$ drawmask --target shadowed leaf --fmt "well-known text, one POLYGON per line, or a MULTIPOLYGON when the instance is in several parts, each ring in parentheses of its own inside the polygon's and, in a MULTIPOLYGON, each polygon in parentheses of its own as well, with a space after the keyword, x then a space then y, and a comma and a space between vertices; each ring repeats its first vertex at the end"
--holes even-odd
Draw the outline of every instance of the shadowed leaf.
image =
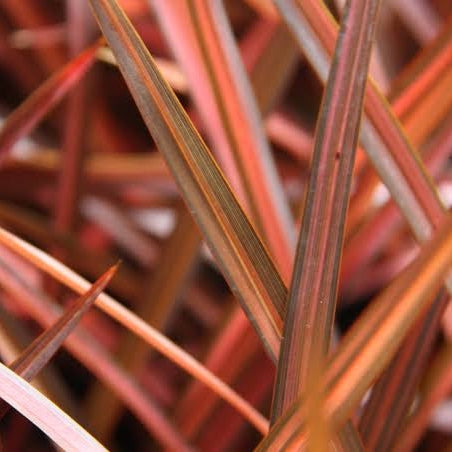
MULTIPOLYGON (((238 410, 261 432, 268 432, 268 421, 233 390, 214 375, 189 354, 183 350, 136 315, 105 293, 101 293, 95 302, 100 309, 145 341, 149 345, 154 348, 194 377, 201 381, 238 410)), ((0 243, 9 249, 17 253, 59 281, 78 293, 83 293, 90 289, 90 283, 83 278, 55 259, 0 227, 0 243)))
MULTIPOLYGON (((58 350, 65 339, 77 325, 83 315, 92 305, 98 296, 105 288, 116 272, 118 265, 112 267, 94 283, 88 292, 82 296, 78 298, 74 304, 68 308, 56 323, 52 327, 47 329, 26 348, 17 359, 8 366, 12 370, 27 381, 31 381, 51 359, 58 350)), ((0 405, 0 418, 2 418, 7 411, 7 407, 0 405)))
MULTIPOLYGON (((98 378, 111 388, 150 433, 152 433, 161 444, 170 449, 188 451, 189 447, 170 421, 147 393, 122 369, 114 362, 103 346, 94 341, 91 335, 82 329, 76 329, 66 340, 63 344, 66 349, 98 378)), ((45 328, 53 325, 58 319, 61 309, 40 290, 30 285, 5 262, 0 260, 0 274, 2 286, 15 298, 17 302, 24 306, 33 318, 45 328)), ((84 292, 90 289, 91 284, 87 282, 84 292)))
POLYGON ((29 381, 34 378, 57 351, 65 339, 77 325, 83 315, 91 306, 95 301, 98 296, 105 288, 116 272, 119 264, 111 268, 95 282, 87 293, 77 299, 64 313, 57 322, 50 328, 46 330, 34 341, 24 351, 14 362, 9 365, 9 368, 17 373, 23 378, 29 381))
POLYGON ((430 421, 432 413, 438 406, 441 400, 446 398, 450 393, 452 385, 452 346, 449 342, 440 347, 434 358, 429 364, 428 372, 426 373, 418 403, 413 411, 409 416, 400 434, 394 439, 393 450, 399 452, 407 452, 415 449, 418 442, 428 425, 430 421))
POLYGON ((91 0, 93 9, 108 42, 118 61, 119 66, 147 126, 169 166, 187 203, 222 271, 237 296, 273 360, 278 356, 285 300, 287 291, 270 257, 248 221, 207 148, 169 87, 160 75, 155 63, 116 1, 112 0, 91 0))
POLYGON ((403 344, 390 364, 373 388, 360 420, 359 427, 363 440, 369 450, 392 450, 394 443, 406 421, 406 416, 412 404, 419 381, 427 363, 436 338, 438 326, 445 308, 450 301, 448 294, 442 289, 427 312, 409 333, 403 344))
MULTIPOLYGON (((181 206, 175 228, 164 247, 158 267, 149 276, 140 293, 140 304, 136 311, 143 320, 157 328, 163 330, 170 316, 174 311, 189 275, 192 271, 193 265, 200 248, 201 238, 198 230, 185 206, 181 206)), ((120 416, 120 404, 103 385, 98 384, 91 390, 87 400, 88 410, 93 413, 91 422, 94 426, 98 436, 103 438, 108 436, 120 416), (97 419, 96 410, 97 406, 102 406, 106 409, 106 413, 101 419, 97 419)), ((124 368, 136 374, 149 358, 149 347, 128 331, 121 339, 121 346, 116 356, 124 368)))
MULTIPOLYGON (((444 214, 444 207, 439 199, 436 189, 418 156, 413 149, 385 99, 373 82, 369 80, 364 101, 365 113, 362 125, 361 140, 369 158, 410 225, 419 241, 428 238, 441 221, 444 214)), ((322 81, 326 79, 337 32, 337 25, 324 4, 313 0, 308 0, 301 2, 294 0, 274 0, 289 27, 322 81)))
POLYGON ((0 155, 3 160, 6 154, 19 139, 29 133, 58 102, 68 93, 87 71, 95 61, 96 52, 102 41, 98 42, 83 52, 59 71, 54 74, 18 107, 8 118, 0 133, 0 155))
POLYGON ((172 0, 165 2, 154 1, 153 4, 167 37, 191 82, 193 97, 202 116, 219 161, 237 196, 256 229, 269 249, 284 280, 288 282, 292 266, 294 238, 292 220, 270 149, 264 133, 256 102, 223 7, 221 3, 202 0, 172 0), (174 29, 185 35, 183 39, 174 29), (230 70, 224 70, 230 64, 230 70))
MULTIPOLYGON (((353 325, 328 363, 323 381, 325 393, 324 413, 328 416, 333 428, 338 428, 343 424, 364 395, 369 386, 393 357, 405 336, 424 310, 431 304, 452 261, 452 218, 449 214, 444 223, 429 245, 424 247, 416 260, 375 300, 353 325)), ((305 429, 306 405, 302 399, 298 399, 277 422, 260 446, 259 450, 266 450, 270 447, 299 447, 305 444, 307 438, 305 429)))

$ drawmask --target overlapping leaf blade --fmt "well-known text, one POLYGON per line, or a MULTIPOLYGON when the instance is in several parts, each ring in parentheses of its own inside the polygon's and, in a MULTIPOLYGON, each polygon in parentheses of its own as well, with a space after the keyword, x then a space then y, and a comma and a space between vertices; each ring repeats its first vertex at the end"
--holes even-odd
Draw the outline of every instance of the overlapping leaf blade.
MULTIPOLYGON (((223 8, 221 4, 202 0, 189 0, 184 2, 174 1, 152 3, 167 37, 191 82, 193 97, 202 116, 222 168, 263 240, 267 245, 284 280, 288 281, 292 266, 294 238, 292 220, 266 137, 259 117, 257 104, 255 100, 223 8), (182 40, 175 29, 187 38, 182 40)), ((261 105, 266 111, 268 105, 261 105)))
MULTIPOLYGON (((136 315, 105 293, 101 293, 96 301, 96 305, 107 314, 145 341, 150 346, 154 348, 183 369, 212 389, 221 397, 242 412, 259 431, 267 431, 267 420, 245 401, 234 391, 215 376, 190 355, 149 325, 136 315)), ((86 292, 90 286, 89 282, 47 254, 0 227, 0 243, 4 246, 20 255, 79 294, 86 292)))
MULTIPOLYGON (((395 353, 409 329, 413 326, 420 315, 432 301, 452 261, 452 218, 450 214, 440 230, 428 246, 424 248, 414 263, 407 268, 367 309, 349 331, 329 362, 323 381, 325 393, 325 412, 335 429, 344 423, 352 410, 359 402, 371 383, 381 372, 395 353)), ((306 441, 306 432, 305 428, 306 408, 305 402, 300 398, 287 411, 274 426, 269 434, 261 444, 260 450, 266 450, 270 447, 279 448, 291 446, 301 447, 306 441)))
MULTIPOLYGON (((47 329, 28 346, 8 367, 21 377, 27 381, 31 381, 42 369, 58 350, 65 339, 71 332, 84 314, 94 302, 98 295, 102 292, 116 272, 117 266, 110 269, 94 283, 90 290, 76 301, 51 328, 47 329)), ((7 406, 0 403, 0 418, 7 412, 7 406)))
POLYGON ((31 131, 44 116, 67 94, 89 69, 95 61, 96 52, 102 41, 100 41, 84 51, 65 66, 53 75, 30 96, 9 116, 7 121, 0 132, 0 154, 4 160, 6 154, 17 141, 19 139, 31 131))
MULTIPOLYGON (((435 187, 392 112, 387 102, 370 79, 366 89, 365 106, 365 118, 363 119, 361 140, 370 160, 402 211, 417 238, 422 241, 428 238, 434 229, 440 222, 444 213, 444 207, 438 197, 435 187)), ((330 55, 333 51, 337 26, 334 19, 322 3, 311 0, 302 1, 292 0, 285 1, 275 0, 278 8, 321 79, 325 80, 328 72, 330 55)))
POLYGON ((278 356, 285 301, 287 291, 270 257, 248 221, 204 143, 194 128, 171 90, 161 77, 151 57, 116 1, 110 0, 92 0, 91 4, 106 38, 117 58, 119 66, 144 119, 159 148, 164 155, 187 203, 203 233, 224 275, 237 295, 273 360, 278 356))

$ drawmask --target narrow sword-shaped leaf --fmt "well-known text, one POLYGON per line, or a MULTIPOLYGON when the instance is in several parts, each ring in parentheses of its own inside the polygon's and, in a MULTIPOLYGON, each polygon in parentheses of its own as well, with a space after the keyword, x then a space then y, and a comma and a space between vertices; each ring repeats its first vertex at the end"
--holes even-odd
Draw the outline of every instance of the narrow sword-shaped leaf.
MULTIPOLYGON (((135 153, 128 153, 125 155, 106 154, 98 153, 88 156, 85 166, 85 176, 88 181, 97 182, 115 182, 119 184, 129 182, 133 182, 168 181, 168 183, 172 183, 170 174, 160 154, 155 152, 147 154, 135 153)), ((59 151, 54 149, 44 149, 30 155, 24 156, 17 156, 13 155, 9 161, 5 163, 5 168, 14 167, 35 169, 41 172, 54 174, 60 166, 61 160, 59 151)))
POLYGON ((330 346, 335 313, 339 268, 344 236, 344 227, 358 135, 366 77, 379 3, 378 0, 366 1, 352 0, 347 2, 338 42, 317 125, 312 167, 298 245, 296 261, 289 297, 280 358, 273 402, 272 421, 276 420, 301 394, 310 379, 309 372, 318 372, 330 346))
MULTIPOLYGON (((411 151, 410 146, 397 122, 391 116, 391 112, 387 104, 374 86, 370 83, 367 91, 366 112, 370 120, 365 120, 363 126, 363 143, 380 176, 385 183, 407 219, 416 237, 420 241, 426 240, 438 225, 444 213, 444 207, 440 201, 430 180, 426 174, 417 156, 411 151)), ((310 22, 325 45, 322 49, 321 43, 317 36, 308 41, 311 46, 311 62, 316 66, 316 61, 320 61, 317 70, 321 77, 328 67, 327 54, 333 40, 331 35, 333 21, 325 12, 324 7, 319 3, 306 0, 303 4, 303 9, 310 17, 310 22), (320 59, 313 55, 321 55, 320 59)), ((299 12, 290 1, 284 2, 277 0, 281 7, 281 12, 286 6, 286 21, 294 23, 299 12)), ((447 275, 446 286, 452 294, 452 279, 447 275)), ((304 30, 308 29, 311 25, 305 23, 304 30)), ((301 45, 304 39, 299 35, 299 41, 301 45)))
MULTIPOLYGON (((427 359, 431 343, 435 339, 438 325, 447 303, 443 296, 435 301, 417 327, 413 329, 403 346, 373 389, 360 421, 360 428, 366 447, 372 450, 386 450, 390 449, 404 422, 412 400, 416 386, 427 359)), ((352 250, 352 255, 348 255, 346 264, 349 268, 348 273, 363 266, 371 253, 375 252, 380 243, 400 221, 400 217, 394 204, 390 202, 384 208, 382 212, 363 230, 364 234, 357 233, 348 244, 346 255, 352 250), (358 249, 363 243, 367 244, 364 259, 355 260, 354 265, 350 266, 350 259, 353 255, 358 256, 358 249), (353 250, 349 249, 352 244, 353 250)), ((451 152, 452 140, 451 116, 446 122, 425 151, 426 164, 433 173, 437 175, 440 163, 451 152)))
MULTIPOLYGON (((95 302, 98 307, 111 317, 143 339, 147 343, 195 378, 201 381, 238 410, 260 431, 264 433, 268 430, 268 421, 236 393, 190 355, 145 322, 139 317, 106 294, 102 292, 95 302)), ((78 293, 82 294, 88 290, 90 286, 89 282, 49 255, 11 233, 0 227, 0 243, 7 248, 15 252, 29 261, 48 274, 78 293)))
MULTIPOLYGON (((203 362, 207 368, 219 375, 223 380, 231 385, 238 381, 238 377, 244 370, 260 348, 260 343, 254 332, 250 330, 249 322, 239 305, 235 305, 232 311, 226 318, 221 328, 216 334, 215 340, 204 357, 203 362)), ((202 427, 212 415, 217 404, 217 398, 200 383, 193 380, 177 404, 176 415, 177 424, 186 438, 195 438, 202 431, 202 427), (195 405, 197 410, 192 410, 195 405)))
MULTIPOLYGON (((33 214, 28 210, 15 208, 9 204, 0 202, 0 221, 2 225, 7 226, 28 238, 41 247, 45 247, 55 243, 67 253, 69 264, 74 266, 92 279, 97 275, 105 268, 113 265, 117 258, 111 254, 104 254, 103 252, 95 251, 83 245, 72 234, 59 234, 51 226, 48 221, 44 221, 40 215, 33 214)), ((111 288, 119 293, 123 296, 134 296, 136 293, 136 286, 138 282, 137 276, 128 265, 123 263, 119 269, 114 279, 111 283, 111 288)))
POLYGON ((102 41, 98 42, 83 52, 61 69, 53 75, 19 106, 8 118, 4 126, 0 132, 0 156, 3 160, 5 155, 19 139, 30 132, 38 123, 74 86, 83 76, 96 60, 96 52, 102 41))
MULTIPOLYGON (((240 171, 244 178, 236 178, 227 165, 220 165, 237 193, 241 193, 239 185, 254 186, 254 191, 260 193, 268 192, 265 171, 261 172, 261 155, 268 159, 266 147, 258 143, 262 140, 261 133, 246 116, 255 102, 250 95, 228 24, 224 19, 221 2, 193 2, 194 13, 190 14, 186 1, 171 0, 165 2, 155 1, 151 2, 167 41, 190 82, 190 93, 202 117, 213 150, 219 162, 224 163, 221 154, 232 151, 252 169, 240 171), (230 129, 228 146, 225 128, 230 129), (263 184, 262 190, 258 187, 263 184)), ((240 41, 240 49, 262 115, 266 115, 272 105, 279 97, 297 59, 298 50, 290 34, 282 24, 258 20, 240 41)), ((242 343, 241 348, 227 346, 235 341, 225 331, 238 331, 233 326, 244 321, 235 311, 229 315, 222 333, 217 335, 205 361, 209 368, 213 360, 216 372, 229 382, 235 380, 259 349, 259 345, 251 334, 239 335, 236 343, 242 343), (228 348, 229 353, 216 354, 219 348, 223 353, 228 348), (245 352, 250 356, 245 359, 245 352)), ((267 218, 273 209, 274 201, 263 201, 264 196, 255 197, 248 189, 256 214, 260 216, 259 223, 266 225, 269 248, 286 282, 291 272, 292 252, 287 246, 287 221, 275 221, 275 215, 267 218)), ((218 404, 216 394, 209 391, 199 382, 193 381, 177 409, 180 428, 189 437, 194 437, 218 404), (198 407, 194 413, 193 406, 198 407)), ((267 376, 267 385, 271 381, 267 376)))
MULTIPOLYGON (((110 269, 95 282, 87 293, 80 297, 74 304, 70 306, 53 326, 47 329, 26 348, 17 359, 8 366, 12 370, 27 381, 31 381, 42 369, 58 350, 65 339, 77 325, 84 313, 91 307, 98 295, 102 292, 116 272, 117 265, 110 269)), ((0 405, 0 419, 5 414, 7 407, 0 405)))
MULTIPOLYGON (((444 209, 433 184, 390 109, 387 102, 369 78, 365 99, 365 115, 362 126, 361 140, 368 155, 379 175, 395 199, 418 239, 428 238, 444 216, 444 209)), ((337 26, 334 19, 323 4, 314 0, 274 0, 280 12, 321 79, 325 80, 328 72, 330 55, 333 51, 337 26)))
POLYGON ((396 439, 405 421, 414 397, 418 385, 436 338, 442 315, 450 300, 450 296, 442 289, 427 312, 410 332, 400 349, 386 370, 374 386, 359 423, 359 428, 365 445, 368 450, 392 450, 396 439))
POLYGON ((30 385, 1 363, 0 366, 0 397, 22 414, 44 432, 64 450, 106 451, 107 450, 90 435, 78 424, 30 385))
POLYGON ((241 41, 240 46, 246 68, 247 67, 252 88, 261 114, 266 117, 266 125, 268 125, 268 118, 273 112, 275 106, 280 101, 283 94, 287 89, 300 58, 298 48, 291 34, 283 23, 276 23, 259 20, 241 41), (258 38, 260 42, 259 47, 253 44, 258 38), (249 45, 254 50, 249 52, 249 45))
MULTIPOLYGON (((185 206, 181 206, 175 228, 161 252, 162 256, 157 266, 147 278, 139 295, 141 304, 134 310, 143 320, 160 330, 164 330, 169 315, 174 312, 174 308, 188 277, 200 248, 201 238, 197 227, 185 206)), ((94 412, 92 408, 102 406, 105 411, 105 415, 97 419, 96 412, 92 417, 91 425, 95 425, 95 430, 99 438, 106 438, 119 418, 121 405, 103 385, 97 384, 91 390, 87 400, 89 411, 94 412)), ((128 331, 121 338, 121 345, 117 353, 117 357, 125 369, 135 374, 142 367, 149 355, 149 347, 128 331)))
MULTIPOLYGON (((367 448, 381 450, 389 449, 397 436, 411 404, 415 388, 428 355, 429 345, 434 339, 440 319, 447 302, 442 299, 434 302, 418 327, 414 329, 389 367, 373 389, 360 422, 360 429, 367 448)), ((435 81, 445 75, 445 70, 452 56, 451 47, 452 30, 449 26, 428 51, 410 70, 415 76, 414 84, 405 86, 404 81, 404 91, 398 95, 393 107, 399 112, 408 112, 408 100, 428 96, 431 89, 436 89, 435 81)), ((382 246, 382 242, 400 222, 400 217, 394 204, 390 201, 373 220, 365 225, 358 233, 353 236, 347 247, 343 262, 344 268, 349 275, 364 265, 382 246), (359 251, 366 242, 365 253, 359 251)), ((434 176, 438 176, 441 163, 450 153, 452 141, 451 116, 449 115, 423 152, 424 162, 434 176)), ((422 124, 417 128, 423 128, 422 124)))
POLYGON ((429 363, 429 370, 426 375, 419 401, 413 413, 409 416, 403 429, 399 436, 395 439, 393 450, 397 452, 407 452, 416 449, 416 444, 421 438, 429 424, 432 413, 442 400, 448 397, 452 388, 452 346, 449 342, 441 346, 431 363, 429 363))
MULTIPOLYGON (((341 277, 345 283, 354 274, 360 269, 368 264, 372 257, 376 256, 379 250, 383 248, 384 244, 391 236, 393 231, 401 224, 403 219, 398 208, 394 201, 389 200, 377 213, 364 224, 360 228, 347 242, 344 253, 341 265, 341 277), (365 243, 365 248, 361 245, 365 243)), ((442 126, 432 138, 423 153, 425 164, 433 176, 436 178, 440 175, 440 171, 451 152, 452 146, 452 115, 451 113, 442 126)))
MULTIPOLYGON (((79 419, 80 412, 75 399, 70 392, 70 385, 66 384, 57 370, 54 365, 49 363, 35 379, 32 385, 44 395, 56 403, 61 409, 74 418, 79 419)), ((6 364, 14 361, 26 347, 26 345, 32 342, 33 337, 27 329, 21 324, 19 319, 15 317, 4 308, 0 307, 0 319, 2 327, 0 331, 0 354, 2 361, 6 364)), ((0 250, 2 257, 6 256, 7 261, 13 254, 4 250, 0 250)), ((13 261, 13 265, 17 265, 17 261, 13 261)), ((30 265, 26 264, 25 269, 30 265)))
POLYGON ((191 93, 201 115, 218 160, 233 189, 275 260, 276 265, 285 282, 289 281, 293 257, 294 230, 293 223, 261 123, 256 102, 252 94, 252 90, 221 3, 201 0, 170 0, 166 2, 152 1, 153 8, 156 12, 167 39, 190 81, 191 93))
MULTIPOLYGON (((189 447, 167 417, 137 383, 115 363, 105 349, 93 340, 85 331, 75 330, 64 342, 64 347, 106 385, 111 388, 143 425, 161 444, 170 449, 188 451, 189 447)), ((9 265, 4 261, 0 261, 0 280, 2 287, 10 293, 28 312, 34 319, 44 327, 51 327, 58 319, 61 309, 40 290, 30 285, 9 265)), ((85 292, 91 285, 87 283, 85 292)))
MULTIPOLYGON (((452 215, 447 215, 446 219, 438 232, 428 245, 423 247, 418 257, 369 307, 353 325, 328 363, 323 380, 325 395, 325 415, 329 418, 333 428, 337 428, 345 422, 351 411, 359 403, 369 386, 385 367, 394 355, 409 330, 432 301, 452 261, 452 215)), ((298 399, 277 422, 260 446, 259 450, 266 450, 271 447, 280 449, 286 447, 302 447, 306 442, 306 432, 305 425, 306 407, 304 399, 298 399)))
POLYGON ((128 254, 145 267, 156 263, 158 252, 156 243, 143 232, 139 230, 130 218, 119 208, 104 199, 91 196, 85 196, 81 203, 81 211, 85 218, 98 225, 116 241, 117 245, 124 249, 128 254))
POLYGON ((294 235, 293 230, 293 223, 284 193, 276 172, 270 149, 262 128, 257 106, 234 42, 232 31, 227 23, 225 12, 220 3, 203 0, 187 0, 190 15, 205 64, 210 84, 236 166, 240 174, 246 197, 246 203, 273 256, 284 279, 288 280, 292 268, 294 235), (229 63, 229 69, 225 70, 229 63))
MULTIPOLYGON (((452 66, 452 17, 441 34, 433 43, 424 49, 396 81, 396 85, 391 91, 388 98, 393 111, 403 126, 404 130, 414 147, 422 152, 426 140, 432 129, 436 129, 440 123, 444 121, 444 117, 452 100, 452 92, 446 88, 450 82, 450 72, 448 68, 452 66)), ((365 171, 360 177, 359 192, 368 193, 368 197, 372 196, 380 182, 369 162, 365 171)), ((350 212, 355 207, 357 211, 368 212, 369 203, 363 203, 358 195, 355 203, 352 198, 350 212)))
POLYGON ((252 228, 207 148, 171 90, 159 74, 154 62, 117 2, 113 0, 91 0, 92 7, 107 40, 118 61, 119 66, 148 128, 167 162, 196 221, 200 227, 212 252, 226 279, 237 296, 273 360, 278 356, 285 302, 287 291, 268 253, 252 228))
POLYGON ((402 114, 407 114, 410 109, 409 106, 413 98, 416 99, 422 98, 426 89, 434 86, 435 81, 450 64, 452 48, 452 15, 444 25, 441 32, 434 41, 420 51, 416 57, 394 82, 389 96, 394 109, 402 114))
MULTIPOLYGON (((160 71, 175 92, 186 93, 188 89, 188 84, 185 76, 174 62, 160 58, 155 58, 155 61, 160 71)), ((117 66, 117 61, 110 49, 107 47, 101 47, 97 53, 97 57, 99 60, 112 65, 117 66)))
MULTIPOLYGON (((62 142, 62 160, 55 198, 54 217, 56 228, 62 231, 71 231, 77 221, 79 212, 78 205, 82 181, 86 143, 86 138, 88 134, 88 121, 89 97, 91 85, 91 78, 88 73, 74 88, 68 97, 66 105, 62 142)), ((68 44, 70 55, 75 55, 88 45, 90 32, 94 21, 90 13, 90 9, 88 3, 75 0, 66 0, 68 20, 67 28, 68 38, 68 44)), ((61 253, 61 250, 55 250, 56 253, 61 253)))

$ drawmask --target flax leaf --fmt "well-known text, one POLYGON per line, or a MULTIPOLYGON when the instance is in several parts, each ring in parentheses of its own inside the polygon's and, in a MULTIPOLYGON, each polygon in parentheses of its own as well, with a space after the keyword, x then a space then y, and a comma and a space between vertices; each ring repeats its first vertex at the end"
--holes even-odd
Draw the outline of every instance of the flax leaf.
MULTIPOLYGON (((393 114, 387 102, 370 78, 366 88, 365 105, 365 117, 363 118, 361 140, 368 156, 383 181, 406 218, 418 240, 426 240, 444 217, 444 207, 439 198, 434 185, 420 160, 393 114)), ((321 79, 326 80, 337 31, 337 25, 323 3, 312 0, 301 1, 297 0, 274 0, 281 14, 296 38, 299 45, 303 50, 321 79)))
POLYGON ((106 449, 99 443, 80 426, 50 401, 41 394, 28 383, 22 379, 2 364, 0 364, 0 397, 31 421, 52 439, 57 444, 64 450, 78 450, 105 451, 106 449))
POLYGON ((272 419, 276 420, 300 395, 310 378, 309 371, 320 372, 322 358, 328 353, 335 314, 336 296, 338 283, 339 265, 343 247, 345 218, 347 209, 354 159, 358 137, 364 90, 379 2, 378 0, 365 2, 352 0, 347 2, 338 42, 317 125, 312 167, 298 245, 296 263, 289 295, 282 346, 274 397, 272 419), (316 362, 319 368, 315 371, 316 362))
MULTIPOLYGON (((90 307, 94 302, 98 295, 102 292, 116 272, 117 265, 110 269, 96 281, 87 293, 82 296, 71 306, 65 312, 53 326, 47 329, 28 346, 8 367, 20 376, 27 381, 31 381, 42 369, 50 360, 58 350, 65 339, 77 325, 83 315, 90 307)), ((0 419, 6 413, 7 407, 0 405, 0 419)))
POLYGON ((92 305, 98 296, 105 288, 116 272, 119 264, 112 267, 93 284, 89 291, 80 297, 71 305, 51 328, 47 329, 27 347, 21 355, 12 363, 8 367, 15 372, 28 381, 34 378, 58 350, 65 339, 77 325, 84 314, 92 305))
POLYGON ((112 0, 91 0, 95 15, 114 54, 124 77, 147 126, 180 187, 181 192, 201 230, 223 273, 237 296, 273 360, 278 356, 285 300, 287 291, 267 251, 253 230, 206 146, 198 134, 173 93, 159 73, 155 63, 116 1, 112 0))
POLYGON ((5 155, 19 139, 32 131, 33 129, 43 118, 74 86, 78 82, 94 63, 97 50, 102 41, 98 42, 84 51, 53 75, 19 106, 8 118, 0 133, 0 154, 3 160, 5 155))
MULTIPOLYGON (((382 371, 394 355, 407 333, 427 307, 431 304, 452 261, 452 216, 448 215, 443 225, 433 239, 424 247, 416 260, 375 300, 353 325, 344 338, 339 347, 329 361, 323 380, 325 395, 324 411, 334 428, 339 428, 345 421, 364 395, 369 386, 382 371)), ((306 412, 306 402, 301 398, 291 405, 286 412, 273 427, 269 434, 261 444, 259 450, 266 450, 270 447, 280 448, 289 447, 301 447, 306 444, 307 439, 305 426, 306 412)))
MULTIPOLYGON (((149 345, 164 355, 170 360, 210 388, 244 415, 260 431, 264 433, 268 431, 268 421, 233 390, 213 374, 190 355, 145 322, 139 317, 106 294, 101 293, 95 303, 103 311, 142 339, 149 345)), ((0 243, 4 246, 20 255, 76 292, 81 294, 89 290, 90 284, 83 278, 47 254, 0 227, 0 243)))

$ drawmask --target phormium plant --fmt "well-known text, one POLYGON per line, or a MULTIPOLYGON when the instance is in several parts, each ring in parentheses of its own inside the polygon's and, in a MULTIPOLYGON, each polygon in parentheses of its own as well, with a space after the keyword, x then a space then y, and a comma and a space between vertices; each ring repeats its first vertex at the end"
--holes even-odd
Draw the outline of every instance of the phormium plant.
POLYGON ((56 445, 65 450, 313 450, 374 451, 449 450, 451 446, 452 336, 451 308, 452 220, 446 208, 450 202, 451 178, 448 159, 452 149, 452 2, 445 0, 64 0, 4 0, 0 5, 1 126, 0 131, 0 327, 0 439, 5 450, 48 450, 56 445))

